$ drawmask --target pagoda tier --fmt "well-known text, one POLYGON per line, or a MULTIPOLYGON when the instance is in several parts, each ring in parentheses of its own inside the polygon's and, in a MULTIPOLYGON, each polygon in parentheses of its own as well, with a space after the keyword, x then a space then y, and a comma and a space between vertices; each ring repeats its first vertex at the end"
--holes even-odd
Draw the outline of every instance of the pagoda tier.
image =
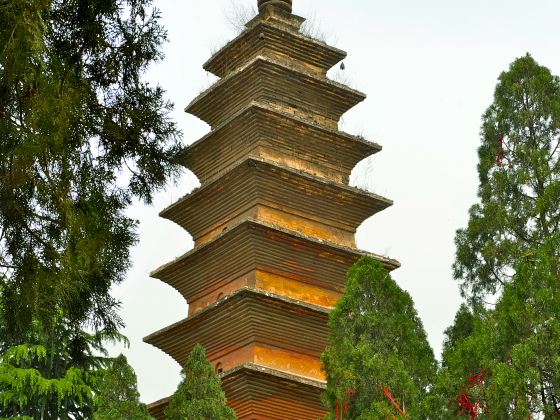
POLYGON ((152 273, 152 277, 158 278, 178 290, 187 300, 191 314, 240 288, 249 287, 283 295, 309 303, 328 307, 332 307, 344 289, 346 271, 362 255, 369 255, 379 260, 389 271, 400 266, 397 261, 318 239, 290 230, 283 229, 255 220, 247 219, 202 246, 198 247, 152 273))
POLYGON ((348 246, 355 246, 354 235, 357 228, 366 218, 392 205, 391 201, 379 196, 321 178, 315 177, 276 163, 249 157, 220 177, 200 188, 163 211, 160 215, 178 224, 192 235, 196 245, 201 245, 241 221, 250 218, 273 224, 283 228, 296 230, 311 236, 348 246), (220 196, 219 201, 213 198, 220 196))
POLYGON ((343 184, 347 184, 351 172, 357 163, 369 156, 380 151, 381 147, 362 138, 328 128, 298 117, 291 113, 283 112, 268 104, 252 102, 208 134, 185 150, 182 160, 183 165, 193 171, 203 185, 231 168, 245 157, 253 157, 265 159, 289 166, 298 170, 343 184))
POLYGON ((324 417, 325 412, 321 399, 321 395, 324 391, 326 385, 321 381, 313 380, 252 364, 240 366, 222 374, 222 386, 228 398, 228 403, 235 411, 239 419, 250 419, 254 420, 279 419, 288 420, 319 419, 324 417))
POLYGON ((277 18, 276 14, 270 14, 263 19, 259 16, 247 24, 248 29, 243 32, 203 65, 204 69, 222 78, 258 56, 268 56, 276 59, 289 61, 309 72, 324 75, 332 67, 346 57, 346 52, 330 46, 320 41, 301 35, 298 30, 301 21, 296 20, 291 22, 277 18))
POLYGON ((232 72, 195 98, 187 107, 185 111, 200 118, 214 128, 218 126, 234 114, 254 101, 265 103, 301 117, 332 128, 336 128, 340 116, 365 99, 365 95, 344 85, 314 74, 305 72, 287 63, 263 56, 257 56, 248 63, 232 72))
POLYGON ((320 356, 325 347, 328 334, 327 321, 328 309, 285 297, 249 288, 243 288, 181 321, 146 337, 145 341, 159 348, 183 366, 192 348, 199 342, 206 348, 206 355, 217 371, 226 371, 242 364, 251 363, 297 375, 320 380, 324 379, 320 364, 320 356))
MULTIPOLYGON (((325 415, 319 396, 325 387, 320 358, 328 339, 327 316, 344 290, 346 271, 363 255, 371 255, 390 271, 400 266, 397 261, 355 249, 354 233, 363 220, 392 205, 391 200, 347 186, 350 173, 358 162, 382 149, 378 145, 339 131, 338 122, 342 114, 366 98, 364 94, 328 79, 326 71, 345 57, 346 53, 299 33, 303 18, 291 14, 291 0, 258 0, 260 14, 247 24, 247 29, 209 60, 204 68, 222 78, 191 102, 185 110, 210 124, 211 132, 187 148, 182 156, 182 163, 199 177, 202 186, 164 210, 161 215, 187 230, 194 238, 196 248, 151 274, 174 288, 189 302, 188 317, 147 337, 145 341, 161 349, 182 365, 196 343, 202 344, 210 361, 221 376, 228 403, 241 419, 317 419, 325 415)), ((152 415, 159 419, 167 402, 163 400, 149 406, 152 415)))

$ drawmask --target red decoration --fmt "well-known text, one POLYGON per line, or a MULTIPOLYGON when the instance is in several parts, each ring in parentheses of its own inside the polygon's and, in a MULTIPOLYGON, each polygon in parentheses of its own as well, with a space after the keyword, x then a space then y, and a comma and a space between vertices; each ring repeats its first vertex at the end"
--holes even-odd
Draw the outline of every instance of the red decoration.
POLYGON ((335 420, 338 420, 339 416, 339 405, 337 400, 336 407, 335 416, 335 420))
POLYGON ((505 150, 504 152, 503 144, 504 136, 500 134, 498 137, 499 147, 498 156, 497 154, 497 159, 496 159, 498 167, 500 167, 502 166, 502 162, 505 155, 505 150))
POLYGON ((479 412, 480 406, 479 402, 474 402, 469 398, 468 394, 470 390, 479 385, 483 383, 486 372, 485 370, 482 371, 472 376, 468 379, 469 384, 467 386, 466 390, 461 394, 457 396, 457 402, 460 408, 462 414, 468 414, 471 420, 477 418, 479 412))
MULTIPOLYGON (((400 407, 394 399, 388 389, 384 386, 383 385, 383 390, 385 394, 389 399, 398 411, 402 417, 406 418, 407 417, 400 407)), ((396 420, 396 416, 393 415, 393 416, 396 420)))
POLYGON ((347 413, 348 413, 349 407, 349 402, 352 398, 353 397, 353 393, 352 389, 348 388, 347 387, 346 394, 346 398, 344 408, 344 412, 347 413))

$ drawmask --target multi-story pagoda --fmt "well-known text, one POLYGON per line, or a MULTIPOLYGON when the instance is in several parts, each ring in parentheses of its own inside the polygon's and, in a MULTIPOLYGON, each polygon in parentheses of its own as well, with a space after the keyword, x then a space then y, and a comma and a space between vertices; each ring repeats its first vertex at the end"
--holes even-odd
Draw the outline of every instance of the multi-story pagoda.
MULTIPOLYGON (((155 271, 152 276, 169 284, 182 294, 189 304, 188 317, 147 337, 145 341, 161 349, 182 365, 195 343, 201 343, 222 380, 229 404, 241 419, 317 419, 326 413, 319 398, 326 385, 319 358, 327 343, 327 316, 344 289, 346 271, 364 252, 355 248, 354 233, 365 219, 391 205, 391 200, 347 186, 351 169, 362 159, 381 150, 381 146, 337 130, 341 115, 366 98, 364 94, 328 79, 325 72, 346 57, 344 52, 302 34, 299 28, 305 19, 292 14, 292 0, 258 0, 259 15, 246 24, 246 30, 217 53, 204 65, 205 69, 220 77, 219 81, 192 101, 185 110, 210 124, 211 132, 190 146, 184 155, 184 164, 200 178, 201 187, 163 211, 162 216, 176 223, 192 234, 196 245, 193 250, 155 271)), ((152 416, 163 418, 164 400, 151 405, 152 416)), ((390 270, 398 267, 397 261, 374 255, 390 270)))

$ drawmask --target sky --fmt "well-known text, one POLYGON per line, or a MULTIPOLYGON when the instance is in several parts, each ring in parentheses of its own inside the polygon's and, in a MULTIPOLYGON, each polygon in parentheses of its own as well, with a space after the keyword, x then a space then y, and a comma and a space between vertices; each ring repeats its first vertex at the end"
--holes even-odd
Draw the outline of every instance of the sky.
MULTIPOLYGON (((491 103, 498 75, 516 58, 528 53, 555 74, 560 74, 560 0, 293 0, 294 13, 309 19, 309 29, 348 54, 343 72, 337 67, 328 75, 367 94, 367 99, 344 115, 340 125, 341 130, 360 135, 383 146, 383 151, 360 163, 353 172, 351 184, 392 199, 395 205, 364 222, 356 234, 358 248, 396 258, 402 265, 392 276, 411 295, 435 353, 439 358, 445 330, 450 325, 461 302, 458 283, 452 277, 455 231, 467 224, 469 207, 475 203, 478 183, 476 168, 481 115, 491 103)), ((180 379, 180 366, 166 354, 142 341, 143 337, 187 316, 186 301, 171 287, 148 276, 151 271, 191 249, 193 244, 189 234, 171 222, 158 217, 160 211, 200 185, 193 174, 186 171, 177 182, 158 194, 152 206, 137 203, 129 209, 129 215, 139 221, 139 241, 132 251, 133 266, 124 282, 112 291, 122 302, 121 313, 127 325, 123 332, 131 340, 128 348, 112 347, 113 354, 125 353, 136 372, 142 401, 151 402, 173 394, 180 379)), ((183 132, 185 145, 191 144, 209 131, 209 125, 182 111, 192 99, 217 79, 202 69, 202 64, 239 31, 238 18, 256 8, 257 0, 217 0, 201 1, 155 0, 154 4, 161 12, 161 22, 167 28, 169 41, 164 46, 165 58, 148 70, 145 80, 162 86, 175 107, 172 117, 183 132)))

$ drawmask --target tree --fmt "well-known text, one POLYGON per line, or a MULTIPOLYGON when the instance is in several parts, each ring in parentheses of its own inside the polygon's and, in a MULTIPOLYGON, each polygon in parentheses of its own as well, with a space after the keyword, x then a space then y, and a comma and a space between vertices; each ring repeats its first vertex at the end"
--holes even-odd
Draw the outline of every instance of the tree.
POLYGON ((165 33, 159 24, 158 10, 150 9, 150 0, 46 0, 33 2, 14 0, 0 4, 0 17, 3 23, 0 32, 4 52, 0 59, 0 215, 0 263, 3 285, 2 315, 5 319, 8 338, 16 341, 30 329, 35 318, 49 323, 59 307, 70 321, 90 325, 97 329, 115 329, 121 323, 116 311, 118 304, 108 294, 110 286, 121 281, 129 265, 128 249, 134 242, 134 221, 124 216, 124 210, 134 197, 150 201, 153 192, 176 170, 173 160, 179 148, 177 128, 166 118, 171 105, 165 102, 161 88, 152 88, 142 81, 142 74, 148 65, 161 57, 159 46, 165 39, 165 33))
POLYGON ((235 420, 236 416, 232 409, 227 407, 225 395, 221 387, 221 381, 206 358, 204 348, 198 344, 193 349, 189 355, 182 373, 183 379, 170 401, 165 413, 166 418, 170 420, 199 419, 203 420, 222 419, 226 420, 229 419, 235 420))
MULTIPOLYGON (((560 414, 560 324, 557 317, 560 312, 560 139, 560 80, 528 55, 514 61, 507 72, 501 73, 494 97, 494 102, 483 116, 482 145, 479 150, 480 203, 471 207, 468 227, 456 233, 457 254, 454 267, 455 277, 461 281, 462 292, 470 304, 459 311, 453 327, 448 330, 438 384, 439 389, 445 389, 450 400, 461 393, 469 398, 478 413, 515 419, 538 418, 550 419, 560 414), (468 377, 477 379, 476 387, 467 385, 468 377), (486 302, 488 295, 494 295, 495 304, 486 302)), ((454 411, 462 408, 452 404, 454 411)))
POLYGON ((128 363, 126 357, 121 354, 111 362, 108 368, 104 373, 99 385, 98 395, 96 397, 96 409, 93 418, 97 420, 125 420, 129 419, 140 420, 147 420, 151 419, 146 406, 139 401, 140 395, 137 389, 137 379, 133 369, 128 363))
POLYGON ((379 263, 370 257, 362 257, 348 272, 345 292, 329 316, 330 337, 328 346, 322 356, 323 367, 327 377, 327 386, 324 401, 329 411, 329 418, 334 418, 338 407, 339 412, 348 411, 343 417, 350 419, 380 419, 398 412, 384 391, 384 386, 410 418, 428 418, 430 384, 436 372, 437 365, 422 325, 409 294, 402 290, 379 263))
MULTIPOLYGON (((485 297, 500 291, 513 277, 515 264, 524 256, 551 240, 559 241, 560 227, 560 80, 546 68, 538 65, 531 56, 527 55, 514 61, 507 72, 501 74, 495 91, 493 103, 484 114, 481 132, 482 142, 478 152, 480 161, 478 169, 480 183, 478 193, 480 203, 472 206, 467 228, 459 230, 456 237, 457 252, 454 267, 455 278, 460 280, 463 295, 473 301, 483 301, 485 297)), ((558 258, 560 247, 556 247, 551 256, 558 258)))
POLYGON ((103 341, 107 338, 101 332, 94 335, 81 331, 72 331, 64 325, 61 320, 53 320, 54 328, 45 329, 37 322, 32 335, 26 337, 26 342, 39 344, 23 344, 13 347, 0 342, 0 418, 26 417, 46 419, 70 418, 79 419, 87 419, 92 417, 94 392, 101 378, 105 363, 103 341))
MULTIPOLYGON (((125 215, 124 210, 136 198, 150 203, 153 192, 178 170, 174 160, 180 148, 178 131, 168 117, 171 105, 163 99, 163 90, 144 83, 142 76, 147 66, 162 57, 160 47, 167 37, 159 22, 159 14, 149 0, 12 0, 0 2, 0 42, 2 49, 0 56, 0 316, 2 363, 12 365, 11 356, 25 348, 30 357, 20 368, 39 372, 46 381, 62 380, 72 368, 84 369, 85 378, 99 368, 92 364, 83 364, 92 348, 102 346, 99 339, 117 339, 122 322, 118 314, 119 303, 110 294, 110 287, 122 280, 130 264, 129 247, 136 241, 135 230, 136 222, 125 215), (52 362, 60 359, 52 339, 59 333, 68 338, 72 349, 60 364, 52 362)), ((21 394, 17 384, 3 381, 0 390, 0 403, 14 415, 27 415, 38 407, 16 403, 20 411, 13 413, 14 404, 4 396, 21 394)), ((44 402, 45 394, 26 395, 28 402, 40 397, 45 407, 58 406, 57 393, 49 393, 51 400, 44 402)), ((91 409, 77 409, 75 416, 87 416, 91 409)), ((77 391, 73 398, 79 400, 83 394, 77 391)))
POLYGON ((481 306, 472 309, 463 303, 455 316, 454 324, 445 331, 445 338, 442 355, 442 364, 434 383, 432 395, 434 399, 433 404, 433 412, 438 414, 436 418, 447 419, 454 419, 464 417, 470 418, 473 414, 483 413, 487 407, 487 401, 484 384, 488 379, 488 372, 482 367, 488 365, 486 361, 489 351, 488 347, 490 340, 492 322, 486 320, 490 312, 481 306))
POLYGON ((468 379, 482 372, 481 382, 466 393, 473 404, 477 403, 478 411, 513 419, 550 418, 560 415, 560 327, 558 316, 560 312, 560 279, 555 275, 549 252, 537 249, 532 255, 521 260, 515 267, 516 272, 511 281, 507 284, 494 309, 479 308, 471 311, 464 306, 460 309, 453 326, 445 332, 447 337, 442 358, 442 370, 439 375, 441 391, 447 396, 451 414, 463 411, 456 398, 464 394, 469 386, 468 379))

